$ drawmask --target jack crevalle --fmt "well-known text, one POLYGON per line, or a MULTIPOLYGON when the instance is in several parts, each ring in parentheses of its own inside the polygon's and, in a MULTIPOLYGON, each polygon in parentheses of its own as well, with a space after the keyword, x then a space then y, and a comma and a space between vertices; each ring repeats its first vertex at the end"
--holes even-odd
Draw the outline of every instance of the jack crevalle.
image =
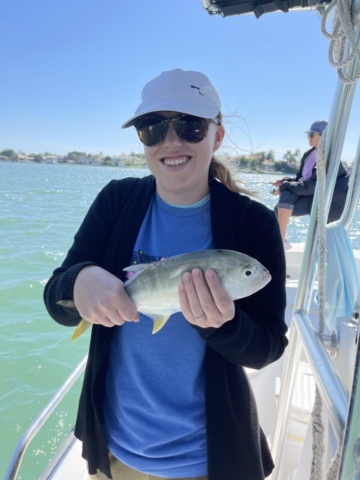
MULTIPOLYGON (((178 285, 182 282, 182 277, 185 272, 190 272, 195 268, 199 268, 204 272, 208 269, 214 269, 229 296, 234 300, 249 296, 261 289, 271 280, 271 276, 267 269, 252 257, 235 251, 227 250, 206 250, 176 256, 157 262, 146 264, 131 265, 123 270, 134 272, 133 276, 125 282, 124 288, 139 312, 151 318, 154 323, 153 334, 159 331, 165 324, 171 315, 181 311, 178 294, 178 285)), ((71 339, 77 338, 92 325, 82 318, 71 339)), ((56 302, 66 308, 76 310, 74 302, 70 300, 56 302)))

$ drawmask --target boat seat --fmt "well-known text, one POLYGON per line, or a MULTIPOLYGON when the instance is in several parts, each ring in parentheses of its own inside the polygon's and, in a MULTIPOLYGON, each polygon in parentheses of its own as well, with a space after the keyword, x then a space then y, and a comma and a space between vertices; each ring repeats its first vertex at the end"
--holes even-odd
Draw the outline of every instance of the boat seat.
POLYGON ((315 380, 309 365, 308 362, 300 361, 297 375, 295 385, 290 414, 290 418, 298 422, 309 424, 312 410, 315 396, 315 380))

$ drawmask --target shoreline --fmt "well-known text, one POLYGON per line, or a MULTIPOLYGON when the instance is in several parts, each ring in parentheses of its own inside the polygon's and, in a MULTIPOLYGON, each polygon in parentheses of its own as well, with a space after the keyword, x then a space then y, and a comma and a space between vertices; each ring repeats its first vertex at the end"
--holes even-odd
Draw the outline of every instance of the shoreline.
MULTIPOLYGON (((52 165, 61 166, 68 165, 72 166, 91 167, 99 167, 131 169, 148 169, 147 164, 141 165, 123 165, 101 164, 88 163, 68 162, 54 162, 18 161, 4 160, 0 159, 0 163, 11 164, 41 165, 52 165)), ((243 171, 237 167, 235 173, 248 174, 274 175, 284 175, 284 172, 276 171, 260 170, 256 170, 250 171, 246 169, 243 171)))

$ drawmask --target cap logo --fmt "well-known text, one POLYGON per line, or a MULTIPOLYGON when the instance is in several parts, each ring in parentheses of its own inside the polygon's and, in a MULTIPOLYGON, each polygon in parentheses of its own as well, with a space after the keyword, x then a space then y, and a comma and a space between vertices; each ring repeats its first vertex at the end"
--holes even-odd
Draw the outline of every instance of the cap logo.
POLYGON ((199 94, 202 96, 204 96, 202 92, 201 93, 201 88, 193 85, 190 85, 191 88, 196 89, 197 89, 199 94))

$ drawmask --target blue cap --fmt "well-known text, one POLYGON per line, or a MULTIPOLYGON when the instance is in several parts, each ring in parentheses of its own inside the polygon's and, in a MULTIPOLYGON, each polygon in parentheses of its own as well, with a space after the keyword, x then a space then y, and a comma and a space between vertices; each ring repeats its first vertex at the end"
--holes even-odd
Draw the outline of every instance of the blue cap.
POLYGON ((308 133, 312 132, 317 133, 320 135, 322 135, 322 134, 328 123, 329 122, 323 121, 315 121, 311 126, 309 131, 305 132, 308 133))

